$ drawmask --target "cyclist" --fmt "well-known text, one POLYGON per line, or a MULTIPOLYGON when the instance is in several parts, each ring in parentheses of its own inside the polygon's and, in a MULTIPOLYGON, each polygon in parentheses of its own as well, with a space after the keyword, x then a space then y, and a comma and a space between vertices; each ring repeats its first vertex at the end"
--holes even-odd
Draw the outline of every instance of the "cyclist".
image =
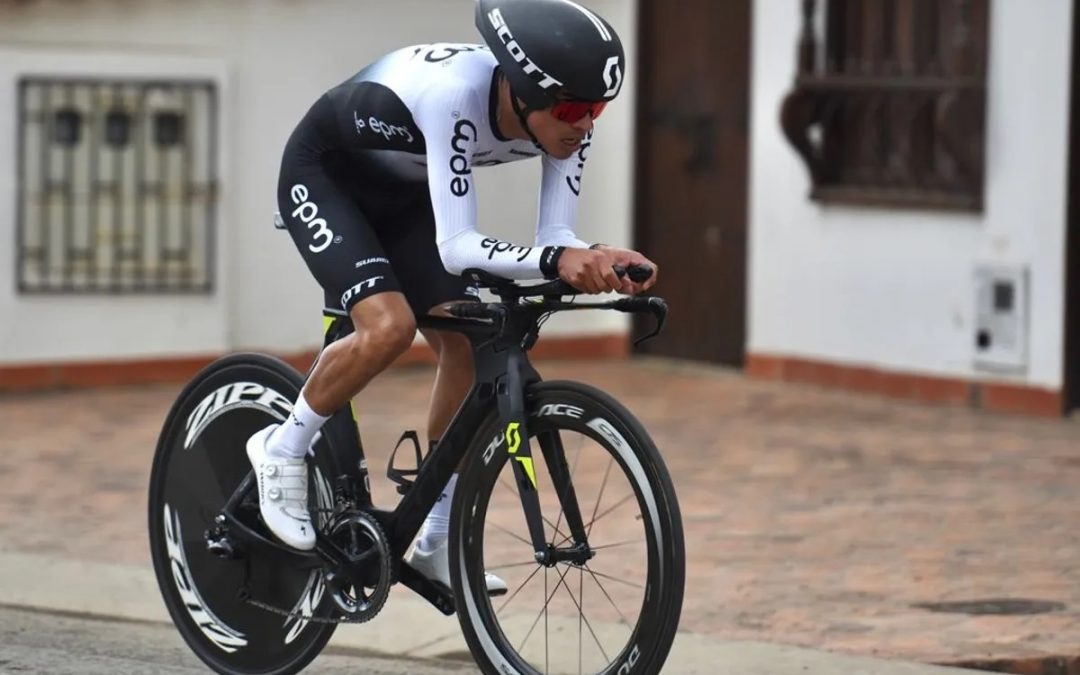
MULTIPOLYGON (((487 46, 445 43, 406 47, 386 55, 322 96, 311 108, 286 143, 278 186, 278 206, 297 248, 325 293, 325 313, 350 317, 356 331, 324 349, 287 420, 254 434, 246 448, 257 477, 261 512, 268 527, 283 543, 305 550, 313 548, 316 536, 307 507, 307 452, 322 424, 413 344, 416 313, 445 314, 445 304, 478 299, 460 272, 475 267, 511 279, 560 278, 586 293, 620 292, 633 295, 652 286, 657 275, 640 285, 614 275, 613 265, 653 264, 638 252, 583 242, 573 234, 583 173, 595 120, 622 88, 626 60, 619 37, 606 21, 571 0, 477 0, 476 21, 487 46), (541 157, 542 173, 536 241, 530 247, 479 234, 473 168, 541 157)), ((472 348, 464 335, 423 330, 439 361, 426 425, 430 444, 440 437, 473 382, 472 348)), ((449 587, 446 534, 455 479, 451 479, 405 558, 420 573, 449 587)), ((506 592, 505 583, 489 573, 489 592, 506 592)))

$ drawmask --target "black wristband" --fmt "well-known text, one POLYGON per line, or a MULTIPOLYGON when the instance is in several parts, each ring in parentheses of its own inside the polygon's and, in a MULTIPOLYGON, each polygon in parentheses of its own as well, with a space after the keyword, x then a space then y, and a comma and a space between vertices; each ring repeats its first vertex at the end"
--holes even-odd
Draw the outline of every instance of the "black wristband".
POLYGON ((558 262, 566 247, 558 246, 550 246, 543 249, 539 266, 541 273, 545 279, 555 279, 559 278, 558 269, 558 262))

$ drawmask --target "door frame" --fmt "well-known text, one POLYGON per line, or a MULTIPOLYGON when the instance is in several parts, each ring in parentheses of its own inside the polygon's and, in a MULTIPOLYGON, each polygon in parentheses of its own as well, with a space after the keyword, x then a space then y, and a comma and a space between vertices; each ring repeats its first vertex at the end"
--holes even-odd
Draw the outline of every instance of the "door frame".
POLYGON ((1065 227, 1065 266, 1063 376, 1063 412, 1067 413, 1073 409, 1080 409, 1080 7, 1074 5, 1073 14, 1069 124, 1066 220, 1065 227))

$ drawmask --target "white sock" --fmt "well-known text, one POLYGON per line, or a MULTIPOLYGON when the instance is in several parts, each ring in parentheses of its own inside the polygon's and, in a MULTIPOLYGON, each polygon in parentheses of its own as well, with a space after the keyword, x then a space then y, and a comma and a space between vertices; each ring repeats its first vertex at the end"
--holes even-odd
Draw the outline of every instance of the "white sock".
POLYGON ((307 453, 312 440, 329 418, 319 415, 312 410, 302 391, 287 420, 271 433, 267 443, 267 453, 281 457, 304 458, 307 453))
POLYGON ((450 509, 457 480, 458 474, 454 473, 444 488, 440 497, 425 520, 418 539, 418 546, 425 551, 432 551, 441 546, 448 536, 448 528, 450 509))

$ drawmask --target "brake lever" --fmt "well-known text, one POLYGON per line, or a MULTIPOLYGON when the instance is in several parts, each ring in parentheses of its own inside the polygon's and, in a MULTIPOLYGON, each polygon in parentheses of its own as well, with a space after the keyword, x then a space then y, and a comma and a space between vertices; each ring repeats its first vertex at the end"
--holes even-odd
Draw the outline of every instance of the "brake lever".
POLYGON ((648 308, 656 322, 654 330, 650 333, 634 341, 633 345, 636 347, 647 341, 659 336, 665 326, 668 310, 668 306, 666 302, 663 298, 655 297, 648 297, 648 308))
POLYGON ((664 328, 668 311, 668 305, 663 298, 652 296, 640 296, 629 298, 624 298, 613 302, 611 307, 617 310, 630 313, 650 312, 656 323, 653 331, 633 342, 635 347, 658 336, 664 328))

